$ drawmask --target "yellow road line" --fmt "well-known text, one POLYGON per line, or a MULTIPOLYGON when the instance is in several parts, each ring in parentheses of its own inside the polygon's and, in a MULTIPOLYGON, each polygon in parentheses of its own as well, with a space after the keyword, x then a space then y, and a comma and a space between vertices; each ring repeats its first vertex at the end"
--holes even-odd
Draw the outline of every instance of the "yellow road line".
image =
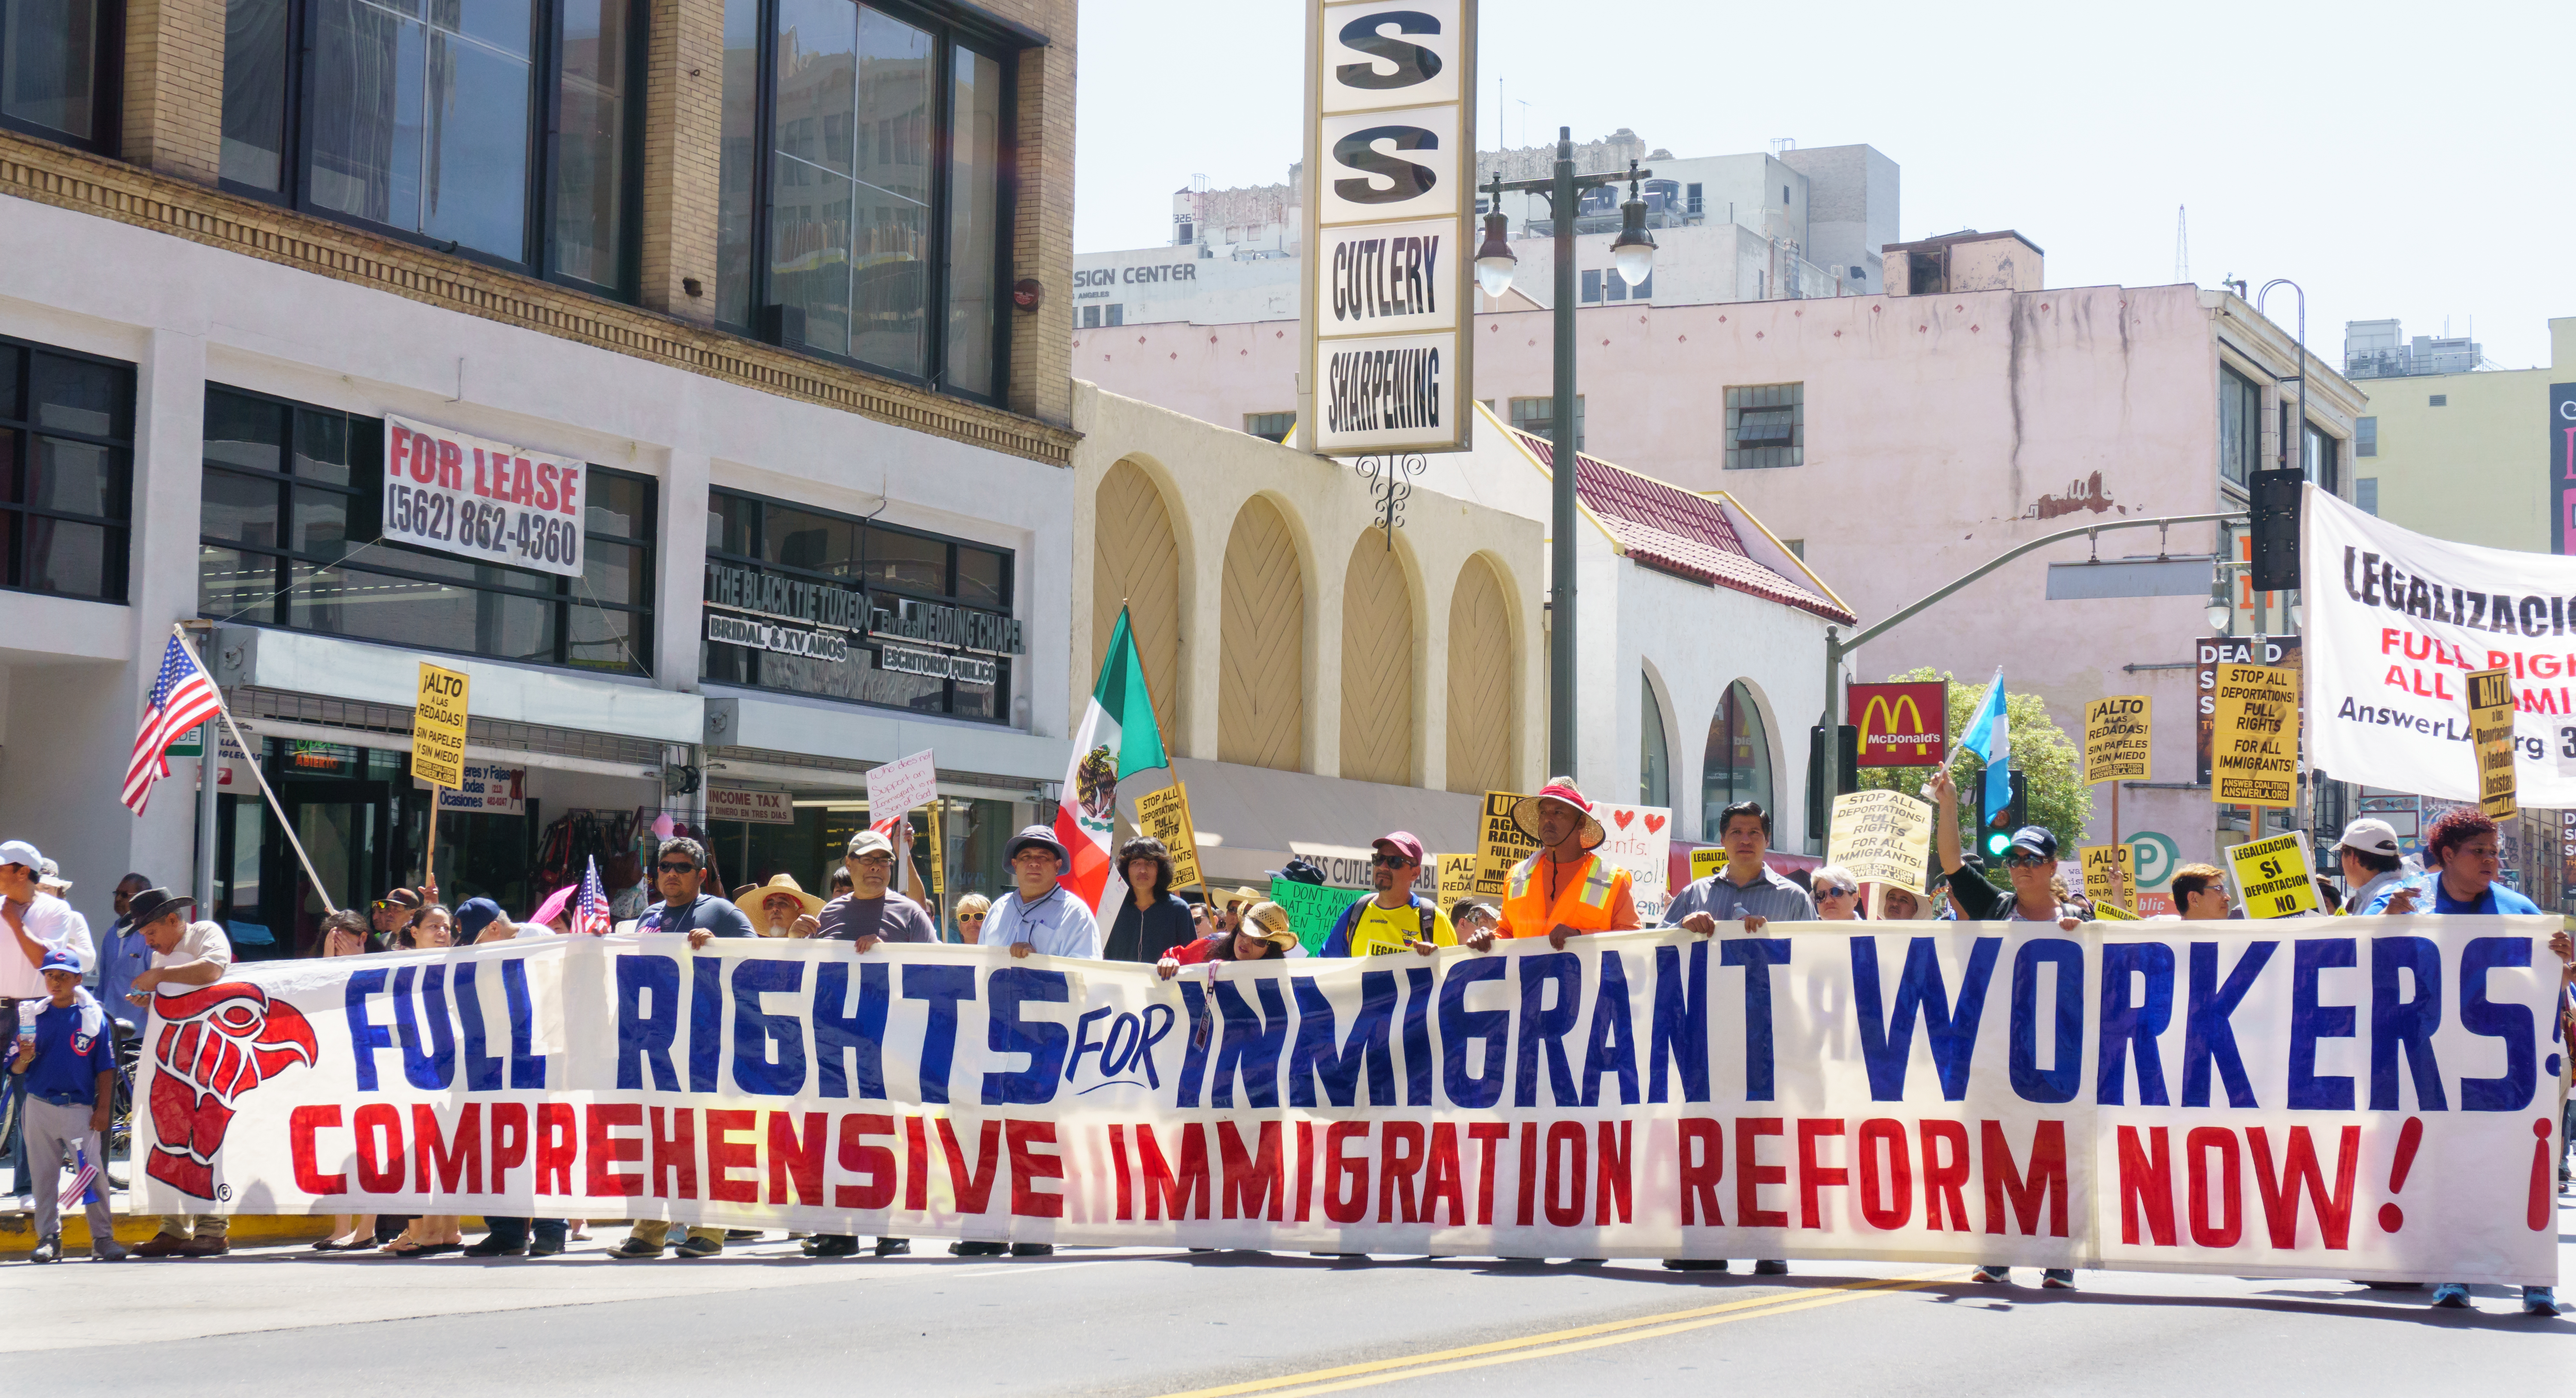
POLYGON ((1959 1277, 1954 1268, 1939 1271, 1807 1289, 1407 1356, 1168 1394, 1162 1398, 1230 1398, 1234 1395, 1266 1393, 1276 1398, 1298 1398, 1423 1376, 1547 1356, 1673 1334, 1737 1320, 1757 1318, 1893 1292, 1920 1289, 1959 1277))

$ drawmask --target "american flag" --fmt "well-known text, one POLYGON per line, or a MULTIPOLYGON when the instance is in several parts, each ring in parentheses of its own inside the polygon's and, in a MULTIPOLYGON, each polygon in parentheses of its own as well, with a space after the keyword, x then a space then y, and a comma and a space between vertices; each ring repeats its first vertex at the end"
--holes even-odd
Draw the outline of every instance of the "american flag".
POLYGON ((57 1197, 75 1204, 85 1204, 93 1201, 95 1188, 99 1178, 99 1167, 87 1157, 85 1147, 76 1147, 75 1167, 57 1197))
POLYGON ((573 934, 604 936, 612 931, 610 904, 594 858, 587 859, 585 874, 576 901, 570 929, 573 934))
POLYGON ((166 753, 173 741, 222 711, 215 684, 175 634, 165 649, 164 661, 149 696, 122 785, 121 800, 139 816, 145 811, 153 782, 170 774, 166 753))

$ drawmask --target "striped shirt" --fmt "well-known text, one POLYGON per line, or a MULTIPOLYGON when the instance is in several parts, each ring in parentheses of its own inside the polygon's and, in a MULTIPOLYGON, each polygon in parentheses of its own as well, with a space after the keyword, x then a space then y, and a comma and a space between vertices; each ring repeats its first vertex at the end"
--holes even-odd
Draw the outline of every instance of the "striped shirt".
POLYGON ((1811 896, 1805 889, 1764 865, 1758 880, 1741 887, 1728 880, 1723 870, 1689 884, 1663 910, 1660 926, 1676 926, 1692 913, 1707 912, 1720 923, 1739 921, 1748 914, 1773 922, 1801 922, 1818 920, 1811 896))

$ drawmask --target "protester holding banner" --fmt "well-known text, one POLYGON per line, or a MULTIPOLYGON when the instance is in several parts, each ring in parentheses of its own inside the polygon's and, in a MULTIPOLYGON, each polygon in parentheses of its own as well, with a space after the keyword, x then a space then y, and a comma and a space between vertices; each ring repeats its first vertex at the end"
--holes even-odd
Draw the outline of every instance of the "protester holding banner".
POLYGON ((1892 886, 1882 886, 1880 917, 1892 921, 1922 920, 1927 916, 1922 900, 1913 890, 1892 886))
POLYGON ((1241 918, 1239 931, 1217 933, 1168 949, 1157 963, 1157 973, 1166 981, 1176 976, 1182 966, 1212 962, 1260 960, 1283 955, 1300 944, 1287 912, 1274 902, 1259 901, 1241 918))
POLYGON ((2424 845, 2430 871, 2425 879, 2396 884, 2359 909, 2363 914, 2382 913, 2392 915, 2428 911, 2439 914, 2538 914, 2540 910, 2530 899, 2498 880, 2502 869, 2499 829, 2494 821, 2475 809, 2463 807, 2443 812, 2425 830, 2424 845), (2423 906, 2427 892, 2431 895, 2429 909, 2423 906))
POLYGON ((852 891, 823 904, 813 936, 818 939, 848 941, 862 954, 884 941, 927 943, 939 942, 938 930, 920 904, 892 893, 890 885, 896 865, 893 845, 884 834, 866 827, 852 835, 844 862, 852 878, 852 891))
POLYGON ((692 949, 703 946, 710 937, 754 937, 751 920, 728 899, 701 891, 710 872, 705 850, 694 838, 675 837, 664 840, 657 851, 656 885, 663 899, 645 910, 635 930, 640 933, 687 933, 692 949))
POLYGON ((1636 929, 1641 925, 1631 895, 1631 874, 1592 852, 1608 838, 1604 827, 1592 816, 1592 804, 1567 777, 1558 777, 1512 806, 1512 823, 1539 848, 1511 869, 1501 913, 1501 936, 1515 938, 1545 937, 1555 949, 1562 950, 1569 934, 1636 929))
POLYGON ((1449 911, 1448 916, 1461 944, 1469 944, 1472 939, 1480 935, 1489 938, 1500 923, 1499 912, 1491 904, 1472 898, 1458 900, 1449 911))
POLYGON ((1193 927, 1192 905, 1171 891, 1175 864, 1164 842, 1145 835, 1128 840, 1117 852, 1115 866, 1129 894, 1119 901, 1118 910, 1103 944, 1102 959, 1123 962, 1149 962, 1157 958, 1160 949, 1192 940, 1199 934, 1193 927))
POLYGON ((732 900, 751 922, 759 937, 794 939, 813 936, 818 929, 817 919, 826 901, 803 890, 792 874, 779 873, 764 884, 753 884, 737 892, 732 900))
POLYGON ((1720 812, 1719 837, 1727 862, 1717 871, 1691 883, 1665 907, 1662 926, 1680 926, 1701 936, 1714 935, 1720 922, 1741 922, 1744 932, 1758 932, 1768 921, 1797 922, 1817 920, 1817 908, 1808 890, 1770 869, 1764 861, 1770 836, 1771 816, 1759 802, 1749 800, 1734 802, 1720 812))
POLYGON ((1411 950, 1428 957, 1439 947, 1457 945, 1456 929, 1435 903, 1412 892, 1424 868, 1424 851, 1420 840, 1409 832, 1395 831, 1374 840, 1371 867, 1372 896, 1354 902, 1337 918, 1318 955, 1325 957, 1365 956, 1411 950))
POLYGON ((1015 958, 1036 954, 1097 959, 1102 938, 1092 911, 1063 887, 1060 880, 1070 869, 1071 859, 1052 826, 1034 825, 1025 828, 1006 845, 1004 853, 1016 886, 996 902, 979 938, 980 945, 1008 947, 1015 958))
POLYGON ((2232 913, 2224 872, 2214 865, 2195 863, 2182 866, 2175 871, 2168 885, 2177 909, 2176 918, 2187 921, 2229 920, 2232 913))
POLYGON ((1827 864, 1811 872, 1811 893, 1820 921, 1854 921, 1862 918, 1859 883, 1851 871, 1839 865, 1827 864))

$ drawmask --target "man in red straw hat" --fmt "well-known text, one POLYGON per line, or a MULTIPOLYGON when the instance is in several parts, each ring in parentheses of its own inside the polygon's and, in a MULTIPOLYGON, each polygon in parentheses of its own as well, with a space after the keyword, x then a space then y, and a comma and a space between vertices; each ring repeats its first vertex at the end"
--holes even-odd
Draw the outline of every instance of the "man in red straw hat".
MULTIPOLYGON (((1500 936, 1522 938, 1545 936, 1560 951, 1569 935, 1636 929, 1641 925, 1631 897, 1631 875, 1591 852, 1606 839, 1606 832, 1591 813, 1591 804, 1567 777, 1555 777, 1534 796, 1524 798, 1512 807, 1514 825, 1540 845, 1539 851, 1512 867, 1501 912, 1500 936)), ((1492 933, 1477 933, 1467 943, 1480 950, 1490 945, 1492 933)))

